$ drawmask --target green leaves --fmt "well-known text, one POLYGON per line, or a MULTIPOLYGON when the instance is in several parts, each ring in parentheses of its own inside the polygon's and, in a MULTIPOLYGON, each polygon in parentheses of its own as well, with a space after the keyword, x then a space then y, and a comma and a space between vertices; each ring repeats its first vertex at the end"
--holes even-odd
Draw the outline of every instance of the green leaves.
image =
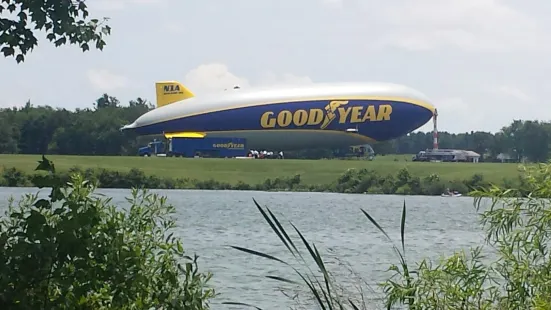
POLYGON ((129 210, 120 210, 111 205, 109 198, 99 198, 94 194, 95 186, 78 174, 73 174, 67 184, 56 178, 54 164, 44 156, 35 170, 49 172, 48 177, 43 179, 42 186, 52 188, 51 199, 39 199, 37 195, 28 195, 16 206, 11 202, 5 217, 0 220, 0 304, 7 309, 180 309, 201 310, 210 308, 208 302, 216 293, 206 285, 212 275, 198 272, 197 257, 188 257, 180 240, 172 235, 174 207, 166 204, 165 198, 143 191, 133 190, 129 210))
POLYGON ((489 262, 483 255, 486 249, 482 246, 471 248, 468 252, 458 251, 434 264, 426 259, 419 263, 414 281, 409 281, 411 290, 406 289, 407 276, 401 273, 398 267, 391 268, 395 273, 392 280, 385 281, 384 286, 389 306, 407 302, 406 296, 413 294, 416 302, 413 306, 409 304, 409 309, 548 309, 551 305, 551 292, 549 280, 551 273, 551 257, 549 253, 551 222, 551 207, 549 198, 551 191, 551 171, 549 163, 525 169, 521 188, 504 188, 493 185, 486 188, 480 188, 470 193, 475 197, 474 203, 476 208, 480 213, 481 224, 486 233, 486 241, 492 248, 495 259, 489 262))
POLYGON ((5 55, 3 56, 7 56, 5 57, 9 56, 14 55, 15 51, 14 48, 10 47, 6 47, 8 46, 1 48, 1 52, 5 55))
MULTIPOLYGON (((551 309, 551 234, 551 163, 525 169, 521 189, 502 188, 494 185, 473 191, 474 203, 481 216, 481 222, 487 234, 487 242, 492 248, 492 254, 497 254, 497 258, 489 263, 484 254, 486 248, 482 246, 473 247, 466 251, 458 251, 434 263, 425 258, 418 264, 416 270, 411 269, 405 258, 405 239, 406 205, 404 200, 400 224, 401 249, 396 246, 383 227, 365 210, 361 209, 368 222, 377 228, 390 243, 399 260, 399 264, 390 266, 391 276, 381 284, 385 295, 384 301, 387 309, 402 305, 411 310, 438 309, 448 310, 465 309, 551 309)), ((291 255, 307 269, 305 273, 279 257, 241 247, 231 246, 237 250, 289 266, 307 288, 315 304, 321 309, 360 309, 359 304, 352 301, 354 296, 343 296, 336 293, 339 286, 329 272, 316 246, 309 243, 301 232, 291 224, 317 269, 313 272, 308 261, 280 222, 268 208, 263 209, 253 200, 264 219, 291 255)), ((265 277, 287 284, 300 285, 301 282, 279 276, 270 275, 265 277)), ((236 302, 227 302, 233 304, 252 307, 247 304, 236 302)))
POLYGON ((49 161, 43 154, 42 157, 42 161, 41 159, 38 163, 40 164, 35 168, 35 171, 45 171, 49 173, 55 173, 55 167, 53 163, 54 162, 49 161))
POLYGON ((83 51, 89 50, 89 44, 93 43, 97 49, 102 50, 106 44, 104 39, 111 34, 111 29, 107 24, 108 18, 86 20, 90 14, 84 1, 72 1, 58 0, 42 1, 20 0, 3 0, 0 4, 0 14, 5 7, 1 5, 6 3, 5 9, 15 14, 17 18, 0 18, 0 50, 6 57, 13 56, 18 63, 23 62, 26 56, 38 43, 34 31, 46 29, 47 33, 47 39, 57 47, 67 44, 78 44, 83 51))

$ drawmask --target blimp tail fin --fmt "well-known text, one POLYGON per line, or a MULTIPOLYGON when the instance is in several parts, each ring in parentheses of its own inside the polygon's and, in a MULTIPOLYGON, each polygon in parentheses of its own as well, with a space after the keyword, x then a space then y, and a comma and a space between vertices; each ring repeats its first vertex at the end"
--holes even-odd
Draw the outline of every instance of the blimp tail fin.
POLYGON ((156 95, 157 107, 161 107, 166 105, 194 97, 195 95, 182 84, 176 81, 163 81, 159 82, 156 82, 156 95))

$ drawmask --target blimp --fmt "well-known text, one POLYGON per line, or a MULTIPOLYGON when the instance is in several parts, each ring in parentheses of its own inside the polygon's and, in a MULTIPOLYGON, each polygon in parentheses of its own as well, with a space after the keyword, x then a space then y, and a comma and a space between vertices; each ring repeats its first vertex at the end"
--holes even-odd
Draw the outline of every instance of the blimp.
POLYGON ((142 115, 132 123, 122 127, 121 131, 132 131, 139 135, 160 135, 201 139, 208 138, 240 138, 246 140, 248 149, 283 150, 293 150, 313 148, 339 148, 369 144, 394 139, 412 132, 427 123, 435 113, 435 108, 428 98, 420 92, 407 86, 388 83, 359 82, 353 83, 324 83, 296 86, 242 89, 238 88, 198 97, 178 81, 161 81, 155 83, 156 93, 156 108, 142 115))

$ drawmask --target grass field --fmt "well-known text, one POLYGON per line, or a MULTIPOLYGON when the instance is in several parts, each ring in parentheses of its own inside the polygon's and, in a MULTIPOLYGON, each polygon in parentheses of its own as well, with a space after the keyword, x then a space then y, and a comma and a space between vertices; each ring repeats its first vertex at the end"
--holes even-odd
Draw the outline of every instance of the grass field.
MULTIPOLYGON (((102 168, 121 171, 127 171, 133 168, 139 168, 147 174, 161 177, 182 178, 194 178, 202 180, 214 179, 224 182, 234 183, 240 180, 249 184, 258 184, 269 178, 293 176, 298 173, 305 184, 328 184, 335 180, 348 168, 363 168, 372 169, 381 174, 394 174, 400 169, 406 167, 412 175, 422 177, 435 173, 445 180, 461 180, 469 178, 476 173, 482 174, 486 180, 493 182, 500 182, 505 178, 516 178, 519 174, 516 164, 486 163, 418 163, 409 161, 412 156, 377 156, 374 161, 356 160, 248 160, 236 159, 202 159, 168 158, 116 157, 90 156, 58 156, 52 155, 47 157, 53 161, 58 171, 65 171, 72 167, 78 166, 82 169, 93 168, 102 168)), ((31 174, 42 156, 37 155, 0 155, 0 167, 14 167, 31 174)))

